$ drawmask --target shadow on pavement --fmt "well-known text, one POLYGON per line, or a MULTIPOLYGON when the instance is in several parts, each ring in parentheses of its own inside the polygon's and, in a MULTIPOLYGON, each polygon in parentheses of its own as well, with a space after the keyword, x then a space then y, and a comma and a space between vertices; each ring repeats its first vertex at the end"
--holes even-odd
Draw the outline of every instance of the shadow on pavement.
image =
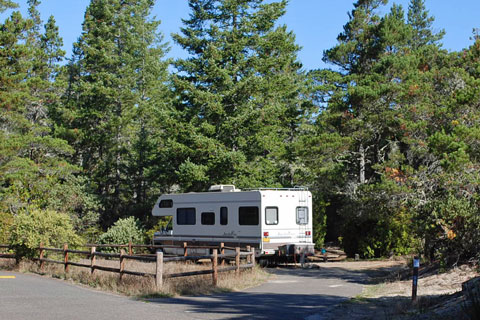
POLYGON ((327 309, 340 303, 347 299, 338 296, 320 295, 276 294, 254 293, 229 293, 222 295, 214 295, 202 297, 187 297, 167 299, 160 299, 146 300, 153 303, 168 304, 177 304, 187 306, 185 313, 191 313, 195 319, 194 313, 202 314, 201 319, 208 319, 224 318, 233 319, 303 319, 313 314, 321 314, 327 311, 327 309), (205 314, 210 314, 210 316, 205 316, 205 314))
MULTIPOLYGON (((289 267, 269 268, 265 271, 278 276, 279 281, 284 281, 286 287, 279 288, 278 286, 272 285, 273 281, 259 287, 262 292, 256 292, 258 288, 245 292, 238 292, 195 297, 186 297, 167 299, 150 299, 146 301, 161 304, 174 304, 181 305, 185 313, 190 313, 192 318, 211 319, 227 318, 232 319, 303 319, 308 318, 312 320, 323 319, 348 319, 348 317, 338 317, 342 314, 330 315, 337 309, 339 304, 347 300, 354 295, 355 286, 349 287, 341 285, 345 282, 361 286, 375 282, 376 277, 390 275, 399 267, 384 267, 362 270, 353 270, 337 267, 321 267, 317 269, 308 269, 289 267), (341 282, 334 282, 330 280, 341 280, 341 282), (334 283, 341 284, 328 287, 334 283)), ((376 307, 375 302, 367 305, 376 307)))
POLYGON ((290 275, 295 274, 295 276, 320 279, 341 279, 348 282, 364 285, 367 284, 375 284, 385 280, 386 277, 391 277, 405 270, 405 268, 397 266, 373 268, 360 270, 354 270, 337 267, 323 267, 321 266, 317 269, 307 269, 288 267, 281 267, 266 269, 267 272, 278 275, 290 275))

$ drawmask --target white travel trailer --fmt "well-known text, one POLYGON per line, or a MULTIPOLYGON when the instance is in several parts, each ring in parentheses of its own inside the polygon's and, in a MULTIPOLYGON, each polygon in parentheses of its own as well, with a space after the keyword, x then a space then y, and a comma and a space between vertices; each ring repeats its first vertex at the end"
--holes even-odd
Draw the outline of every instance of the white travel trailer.
POLYGON ((256 247, 256 256, 293 256, 293 254, 313 254, 312 211, 312 197, 310 192, 305 188, 278 189, 266 188, 242 191, 231 185, 218 185, 210 187, 209 192, 174 194, 166 194, 159 197, 152 211, 153 216, 172 217, 171 227, 156 233, 153 240, 155 244, 174 244, 186 242, 192 242, 199 245, 217 245, 222 242, 227 246, 247 246, 256 247))

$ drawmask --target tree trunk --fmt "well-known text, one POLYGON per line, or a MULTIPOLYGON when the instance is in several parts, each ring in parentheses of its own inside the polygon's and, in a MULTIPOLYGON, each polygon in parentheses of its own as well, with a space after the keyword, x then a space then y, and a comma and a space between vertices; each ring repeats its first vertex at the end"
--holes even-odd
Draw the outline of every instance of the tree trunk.
POLYGON ((359 151, 360 163, 359 170, 359 174, 360 184, 365 184, 365 150, 363 144, 360 144, 359 151))

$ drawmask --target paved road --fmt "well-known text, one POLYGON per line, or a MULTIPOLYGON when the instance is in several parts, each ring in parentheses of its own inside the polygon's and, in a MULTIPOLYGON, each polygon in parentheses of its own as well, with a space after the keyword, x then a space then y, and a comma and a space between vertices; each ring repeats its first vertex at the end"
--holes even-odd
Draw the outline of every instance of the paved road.
POLYGON ((47 319, 89 319, 111 319, 115 320, 132 319, 270 319, 322 319, 325 311, 348 298, 359 294, 366 279, 364 274, 336 268, 322 268, 320 269, 274 269, 270 271, 276 275, 271 281, 258 287, 239 292, 197 297, 187 297, 141 301, 76 286, 64 281, 34 275, 5 272, 0 272, 0 320, 47 319), (2 279, 1 276, 12 276, 16 279, 2 279))

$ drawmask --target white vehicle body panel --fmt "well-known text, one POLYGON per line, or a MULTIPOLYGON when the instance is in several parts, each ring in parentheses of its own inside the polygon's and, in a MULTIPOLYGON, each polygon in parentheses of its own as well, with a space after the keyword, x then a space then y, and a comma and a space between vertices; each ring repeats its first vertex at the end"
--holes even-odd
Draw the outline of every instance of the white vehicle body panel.
POLYGON ((249 191, 188 193, 182 194, 167 194, 160 196, 152 210, 153 216, 172 216, 173 228, 172 232, 159 232, 154 235, 154 243, 178 242, 217 243, 223 243, 232 245, 249 245, 257 248, 258 254, 273 254, 277 252, 280 245, 290 244, 309 245, 313 248, 312 217, 312 195, 307 189, 294 188, 292 189, 261 189, 249 191), (195 216, 194 220, 189 220, 190 225, 186 225, 183 216, 185 210, 189 211, 189 217, 195 216), (228 222, 221 221, 221 210, 224 218, 227 210, 228 222), (258 225, 244 225, 255 223, 255 211, 258 211, 257 217, 258 225), (195 209, 193 214, 191 209, 195 209))

